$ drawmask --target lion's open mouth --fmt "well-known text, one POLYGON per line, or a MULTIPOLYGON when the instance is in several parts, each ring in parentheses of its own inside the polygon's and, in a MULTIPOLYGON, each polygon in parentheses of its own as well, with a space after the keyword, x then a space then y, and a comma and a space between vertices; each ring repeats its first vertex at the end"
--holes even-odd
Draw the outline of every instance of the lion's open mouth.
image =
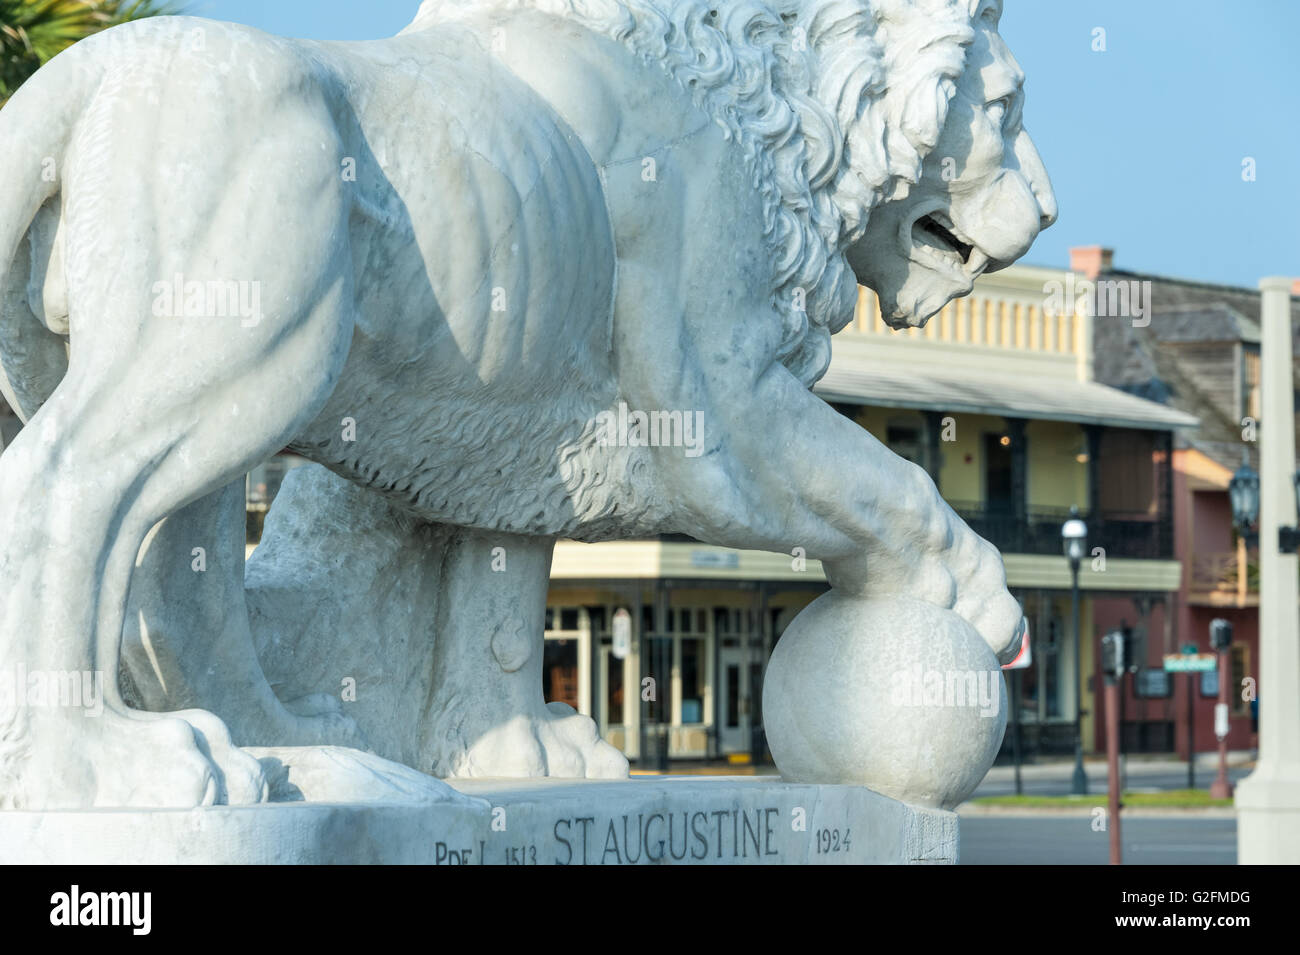
POLYGON ((918 217, 911 228, 913 246, 933 262, 974 277, 980 273, 989 262, 989 258, 975 245, 959 236, 950 220, 937 211, 918 217))
POLYGON ((935 239, 940 243, 942 248, 956 252, 960 257, 963 263, 967 263, 974 246, 961 241, 933 215, 927 215, 918 220, 917 226, 931 238, 935 239))

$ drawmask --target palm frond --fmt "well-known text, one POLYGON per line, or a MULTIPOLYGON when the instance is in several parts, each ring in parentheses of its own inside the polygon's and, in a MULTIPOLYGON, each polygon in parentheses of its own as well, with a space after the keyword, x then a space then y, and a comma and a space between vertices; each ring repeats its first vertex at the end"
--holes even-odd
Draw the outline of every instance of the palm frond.
POLYGON ((8 99, 17 87, 52 57, 78 41, 117 24, 150 17, 180 13, 184 6, 171 0, 0 0, 0 103, 8 99))

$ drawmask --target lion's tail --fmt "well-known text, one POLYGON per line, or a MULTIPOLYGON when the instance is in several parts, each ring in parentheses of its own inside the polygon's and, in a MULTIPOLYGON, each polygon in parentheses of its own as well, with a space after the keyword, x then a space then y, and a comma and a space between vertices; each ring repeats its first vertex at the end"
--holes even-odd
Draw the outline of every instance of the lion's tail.
POLYGON ((62 188, 65 158, 75 127, 102 75, 98 56, 74 47, 54 58, 31 78, 0 109, 0 392, 21 418, 26 421, 44 403, 67 369, 67 352, 64 337, 47 327, 32 309, 27 285, 39 286, 42 276, 31 275, 32 251, 25 239, 42 208, 56 201, 62 188))

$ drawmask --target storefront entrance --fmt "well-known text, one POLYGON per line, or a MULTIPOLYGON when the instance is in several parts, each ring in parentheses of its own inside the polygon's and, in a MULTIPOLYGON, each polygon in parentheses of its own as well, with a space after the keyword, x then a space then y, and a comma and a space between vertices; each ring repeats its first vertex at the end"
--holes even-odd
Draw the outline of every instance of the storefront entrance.
POLYGON ((750 744, 750 708, 745 683, 747 663, 745 650, 739 647, 723 647, 719 653, 720 678, 718 683, 719 703, 719 717, 718 738, 720 750, 723 754, 748 751, 750 744))

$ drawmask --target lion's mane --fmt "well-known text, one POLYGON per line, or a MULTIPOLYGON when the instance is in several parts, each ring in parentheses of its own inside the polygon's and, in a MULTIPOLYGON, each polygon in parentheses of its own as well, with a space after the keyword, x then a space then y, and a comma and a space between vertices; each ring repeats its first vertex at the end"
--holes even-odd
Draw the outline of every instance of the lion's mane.
POLYGON ((531 9, 572 20, 623 43, 644 60, 661 64, 744 150, 748 170, 765 203, 764 233, 773 262, 775 303, 786 324, 778 358, 809 386, 821 377, 830 361, 830 335, 852 319, 858 285, 842 253, 863 234, 871 210, 882 201, 903 196, 920 178, 923 160, 938 141, 972 35, 971 16, 979 0, 426 0, 408 31, 476 14, 531 9))

